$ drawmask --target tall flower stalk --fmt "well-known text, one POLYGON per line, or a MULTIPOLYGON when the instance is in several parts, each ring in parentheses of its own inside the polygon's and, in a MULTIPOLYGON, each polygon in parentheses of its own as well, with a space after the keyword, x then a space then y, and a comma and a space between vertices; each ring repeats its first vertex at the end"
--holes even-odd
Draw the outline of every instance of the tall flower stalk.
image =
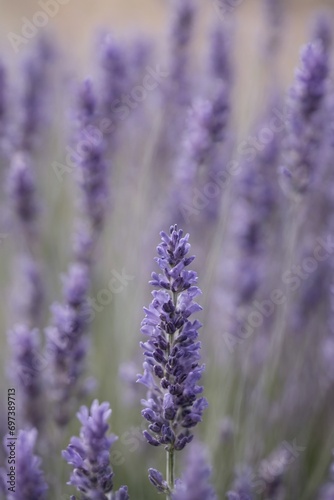
POLYGON ((202 309, 194 300, 201 292, 197 285, 197 273, 185 269, 194 261, 194 256, 187 256, 190 249, 189 234, 183 236, 183 231, 172 225, 169 235, 164 232, 160 233, 162 241, 157 248, 158 256, 156 260, 163 273, 152 273, 151 285, 158 288, 152 292, 153 300, 148 308, 145 308, 146 315, 143 321, 141 331, 150 338, 141 344, 145 358, 143 374, 137 380, 148 388, 147 400, 142 401, 144 408, 142 414, 149 423, 148 429, 143 432, 149 444, 156 446, 165 445, 166 453, 166 482, 160 472, 154 469, 149 469, 149 479, 160 492, 166 493, 166 498, 171 500, 175 481, 175 452, 183 449, 193 438, 192 430, 202 419, 203 410, 208 406, 206 399, 198 396, 204 389, 197 385, 205 367, 199 364, 201 343, 197 341, 199 328, 202 326, 198 320, 191 321, 189 316, 202 309))
POLYGON ((67 448, 62 454, 64 459, 74 468, 68 484, 75 486, 80 493, 82 500, 129 500, 127 486, 122 486, 117 492, 113 493, 113 472, 110 463, 110 450, 117 437, 112 434, 108 434, 109 429, 108 420, 111 414, 109 403, 105 402, 100 404, 96 399, 92 404, 90 409, 84 405, 76 415, 81 423, 80 437, 72 437, 70 443, 67 448))
POLYGON ((85 393, 87 388, 82 381, 88 349, 88 328, 90 320, 90 309, 88 303, 88 294, 90 289, 93 264, 93 255, 96 245, 96 241, 102 230, 106 211, 107 193, 107 170, 104 158, 104 138, 96 135, 97 101, 90 80, 86 80, 80 88, 78 111, 78 131, 77 138, 81 153, 77 163, 77 176, 80 189, 80 224, 74 248, 74 258, 63 281, 63 304, 56 303, 52 307, 53 319, 52 326, 46 329, 47 339, 47 356, 49 360, 50 386, 52 390, 52 398, 55 403, 55 419, 59 426, 66 425, 72 416, 73 403, 85 393))

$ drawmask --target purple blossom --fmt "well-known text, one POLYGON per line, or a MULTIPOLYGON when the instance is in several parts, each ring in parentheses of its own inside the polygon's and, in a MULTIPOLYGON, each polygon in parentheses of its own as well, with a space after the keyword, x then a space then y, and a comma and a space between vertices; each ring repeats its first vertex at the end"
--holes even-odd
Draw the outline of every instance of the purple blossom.
POLYGON ((87 296, 90 284, 89 269, 86 264, 76 263, 69 267, 68 273, 63 279, 63 294, 64 300, 63 304, 56 303, 52 306, 53 324, 46 329, 47 340, 46 351, 46 356, 48 360, 49 376, 49 382, 51 394, 51 398, 55 403, 55 419, 59 425, 65 425, 71 417, 73 404, 82 391, 81 377, 84 371, 87 348, 86 332, 89 315, 87 296))
POLYGON ((313 35, 312 40, 319 40, 322 44, 325 51, 327 52, 331 49, 332 43, 332 35, 333 23, 331 18, 331 14, 326 12, 322 12, 316 19, 313 26, 313 35))
POLYGON ((246 466, 239 466, 236 471, 236 475, 233 486, 233 489, 227 493, 228 500, 253 500, 254 497, 252 491, 252 486, 254 475, 250 467, 246 466))
POLYGON ((170 47, 171 57, 169 83, 170 87, 168 96, 172 96, 175 103, 183 106, 189 102, 189 96, 188 67, 189 47, 193 30, 195 15, 195 5, 193 0, 186 0, 182 2, 173 1, 173 17, 171 25, 170 42, 170 47))
POLYGON ((321 41, 317 39, 302 49, 300 67, 297 71, 294 84, 290 92, 289 115, 287 126, 287 136, 284 155, 286 164, 282 170, 286 180, 293 190, 303 194, 308 188, 311 181, 321 168, 319 157, 323 126, 323 104, 327 90, 329 66, 328 55, 321 41))
MULTIPOLYGON (((82 500, 107 500, 113 489, 113 472, 110 463, 110 450, 117 437, 111 434, 108 434, 109 428, 108 420, 111 414, 111 410, 108 403, 105 402, 100 404, 96 399, 92 404, 90 410, 84 405, 76 415, 81 423, 80 437, 72 437, 68 446, 62 453, 63 457, 69 465, 73 466, 73 471, 68 484, 75 486, 80 493, 82 500)), ((127 488, 123 485, 118 492, 111 497, 116 500, 128 500, 127 488)))
POLYGON ((231 85, 232 81, 231 52, 229 33, 226 25, 220 22, 216 22, 212 30, 210 42, 210 73, 215 80, 220 80, 226 84, 231 85))
POLYGON ((179 220, 184 219, 188 221, 197 211, 193 205, 192 199, 194 191, 198 181, 199 170, 202 165, 210 162, 212 149, 215 143, 221 139, 222 137, 227 110, 224 90, 222 89, 224 94, 223 99, 221 92, 217 97, 213 103, 207 100, 197 100, 194 104, 188 115, 187 123, 179 159, 176 164, 175 176, 172 197, 172 205, 168 211, 172 213, 174 219, 179 220))
POLYGON ((37 329, 32 330, 24 325, 17 325, 8 333, 8 341, 11 347, 11 352, 12 356, 10 370, 10 375, 16 386, 19 392, 20 412, 20 417, 24 423, 39 428, 45 418, 43 403, 43 383, 42 374, 45 367, 45 360, 40 353, 40 342, 39 333, 37 329))
POLYGON ((104 158, 105 143, 102 133, 96 126, 97 112, 97 106, 96 97, 93 91, 91 81, 87 79, 83 84, 79 90, 78 119, 79 127, 77 141, 77 149, 80 153, 77 168, 78 176, 78 180, 81 190, 81 204, 83 215, 89 224, 92 235, 100 231, 104 221, 107 197, 107 170, 104 158))
POLYGON ((112 121, 114 123, 117 118, 117 109, 121 103, 124 93, 127 90, 126 86, 128 81, 127 54, 123 47, 115 37, 110 34, 105 34, 102 39, 100 49, 100 63, 101 69, 102 87, 101 91, 102 95, 102 101, 101 103, 103 116, 109 117, 112 121))
MULTIPOLYGON (((40 466, 41 462, 40 458, 34 455, 34 450, 37 439, 37 432, 36 429, 20 430, 17 437, 16 444, 15 485, 15 492, 9 492, 7 487, 7 500, 26 500, 30 499, 39 500, 45 500, 47 497, 46 493, 48 489, 44 476, 40 466)), ((4 441, 4 445, 7 450, 10 450, 9 446, 11 439, 8 435, 4 441)))
POLYGON ((162 242, 157 248, 158 256, 156 260, 163 274, 152 273, 151 285, 160 289, 152 291, 153 300, 149 307, 145 309, 146 315, 142 323, 141 332, 149 338, 146 342, 141 343, 145 358, 143 374, 137 380, 148 388, 147 400, 141 401, 145 408, 141 413, 149 423, 148 430, 143 432, 149 444, 155 446, 164 445, 169 452, 182 449, 194 438, 191 431, 202 419, 203 410, 208 406, 206 399, 199 396, 204 388, 197 385, 205 366, 199 364, 201 343, 197 341, 200 324, 197 320, 191 321, 190 316, 202 308, 193 300, 201 293, 197 285, 197 273, 185 269, 195 258, 186 256, 190 250, 189 235, 183 236, 183 232, 172 225, 169 235, 161 231, 162 242))
POLYGON ((177 483, 172 497, 175 500, 217 500, 217 496, 211 484, 211 469, 208 465, 205 451, 203 445, 196 443, 190 446, 189 448, 186 468, 182 477, 177 483))
POLYGON ((36 225, 38 214, 38 205, 36 193, 36 180, 29 155, 18 153, 13 156, 9 172, 7 184, 7 189, 13 212, 16 218, 20 231, 24 237, 26 245, 31 245, 32 241, 36 234, 36 225))
POLYGON ((18 142, 16 145, 17 150, 30 153, 34 153, 37 146, 40 141, 42 128, 46 121, 46 102, 48 78, 48 67, 50 62, 53 58, 53 50, 49 42, 45 37, 40 37, 34 51, 24 60, 22 70, 23 92, 21 98, 21 103, 19 123, 18 142))
POLYGON ((26 154, 18 153, 13 156, 8 175, 7 186, 8 195, 12 207, 16 228, 16 232, 22 255, 19 260, 17 286, 20 290, 15 290, 15 296, 14 300, 16 307, 16 314, 23 321, 32 326, 38 325, 40 319, 43 306, 43 301, 44 289, 40 265, 36 257, 37 252, 36 243, 38 240, 38 218, 39 208, 36 193, 36 182, 30 159, 26 154))

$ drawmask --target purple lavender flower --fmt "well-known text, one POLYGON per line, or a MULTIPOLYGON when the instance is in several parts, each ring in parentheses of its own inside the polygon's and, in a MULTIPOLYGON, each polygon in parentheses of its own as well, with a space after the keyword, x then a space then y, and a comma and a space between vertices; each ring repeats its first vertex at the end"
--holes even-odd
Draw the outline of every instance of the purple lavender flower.
POLYGON ((139 376, 138 381, 148 388, 148 399, 142 401, 145 408, 141 413, 149 423, 148 430, 143 433, 149 443, 154 446, 165 445, 169 462, 167 482, 171 491, 174 485, 173 472, 173 460, 174 452, 183 449, 193 438, 192 430, 202 419, 203 410, 208 406, 206 399, 198 396, 204 389, 197 385, 205 366, 199 364, 201 343, 197 341, 200 324, 197 320, 191 321, 190 316, 202 308, 193 300, 201 293, 197 285, 197 273, 185 269, 195 258, 187 256, 190 248, 188 241, 189 235, 183 236, 183 232, 175 226, 170 227, 170 236, 161 231, 162 242, 157 248, 158 256, 156 260, 163 274, 152 273, 151 285, 159 289, 152 292, 153 300, 149 307, 145 309, 146 314, 140 331, 150 339, 141 344, 145 354, 144 375, 139 376))
MULTIPOLYGON (((47 498, 46 493, 48 487, 45 481, 43 473, 40 468, 41 462, 40 458, 33 454, 37 438, 37 432, 35 428, 28 430, 20 430, 17 437, 16 444, 16 459, 15 470, 16 476, 15 480, 14 491, 8 489, 8 482, 7 485, 7 500, 26 500, 30 499, 39 500, 44 500, 47 498)), ((12 439, 8 436, 4 442, 5 449, 10 450, 9 446, 12 439)))
POLYGON ((173 18, 171 26, 170 42, 171 46, 171 58, 169 82, 170 86, 168 96, 172 95, 175 103, 179 105, 186 105, 189 101, 189 83, 187 78, 188 58, 188 51, 194 24, 195 12, 194 4, 193 0, 186 0, 182 2, 174 1, 174 5, 173 18))
POLYGON ((301 56, 301 65, 296 74, 296 78, 290 94, 290 101, 289 120, 287 126, 287 137, 284 157, 286 164, 282 170, 288 183, 295 192, 304 193, 317 172, 320 170, 319 157, 323 126, 323 104, 327 88, 327 80, 329 68, 328 55, 321 41, 318 39, 304 47, 301 56))
POLYGON ((322 12, 316 19, 313 26, 313 35, 312 40, 319 40, 322 44, 325 51, 327 52, 331 49, 332 43, 332 34, 333 24, 330 13, 322 12))
POLYGON ((90 80, 85 80, 79 91, 78 118, 79 128, 77 142, 77 150, 80 150, 80 158, 78 162, 78 179, 81 190, 81 205, 84 216, 89 224, 90 230, 93 237, 96 232, 99 232, 103 224, 105 214, 107 195, 107 170, 104 158, 104 139, 102 134, 96 126, 97 110, 97 104, 95 95, 90 80))
POLYGON ((226 26, 220 22, 216 22, 212 30, 211 36, 210 55, 210 73, 214 79, 218 79, 230 85, 232 81, 231 52, 229 33, 226 26))
MULTIPOLYGON (((108 420, 111 414, 111 410, 108 403, 105 402, 100 404, 96 399, 92 404, 90 410, 84 405, 76 415, 81 423, 80 437, 72 437, 67 449, 62 452, 63 457, 74 469, 72 473, 68 484, 74 485, 81 494, 82 500, 108 500, 113 489, 113 472, 110 463, 110 450, 117 437, 111 434, 107 434, 109 429, 108 420)), ((113 494, 112 499, 117 500, 128 500, 127 487, 123 486, 117 492, 113 494)))
POLYGON ((236 471, 236 475, 233 486, 233 490, 229 491, 227 495, 228 500, 253 500, 252 486, 253 478, 254 480, 254 475, 251 469, 247 466, 239 466, 236 471))
POLYGON ((209 161, 214 143, 220 139, 223 132, 225 118, 224 116, 227 112, 225 96, 222 100, 221 95, 213 102, 206 100, 197 100, 189 113, 180 156, 176 166, 172 197, 172 205, 169 209, 168 212, 173 214, 173 218, 179 221, 183 219, 187 221, 199 211, 192 204, 193 191, 198 180, 199 168, 205 163, 209 161))
POLYGON ((211 469, 208 465, 205 451, 203 445, 197 443, 190 445, 188 453, 188 457, 186 468, 181 480, 176 482, 176 485, 173 496, 172 495, 173 500, 216 500, 217 496, 211 484, 210 478, 211 474, 211 469))
POLYGON ((63 292, 64 304, 54 304, 52 308, 53 318, 53 325, 46 329, 47 340, 46 351, 46 356, 49 362, 49 379, 51 398, 55 403, 55 420, 60 425, 65 425, 71 417, 73 405, 81 391, 81 376, 84 372, 87 347, 86 329, 89 316, 89 310, 87 302, 87 296, 90 284, 88 265, 77 263, 70 267, 68 273, 64 278, 63 292))
POLYGON ((126 61, 126 52, 120 43, 112 35, 108 34, 103 37, 100 49, 100 62, 102 73, 102 87, 101 91, 102 95, 102 101, 101 103, 103 116, 108 117, 114 122, 117 118, 117 114, 116 109, 120 104, 126 90, 127 90, 126 86, 128 79, 126 61))
POLYGON ((20 417, 24 423, 39 428, 45 417, 43 405, 43 390, 42 373, 45 368, 45 360, 40 354, 40 342, 38 329, 32 330, 24 325, 17 325, 8 333, 8 341, 11 347, 12 355, 10 370, 10 375, 16 386, 19 392, 20 413, 20 417))
POLYGON ((41 37, 36 45, 34 53, 31 54, 24 60, 22 74, 22 79, 24 86, 21 100, 19 137, 16 146, 16 150, 34 153, 40 139, 42 128, 46 120, 46 100, 48 79, 47 81, 48 66, 53 57, 53 50, 47 38, 41 37))
POLYGON ((33 240, 36 235, 36 224, 38 213, 38 206, 36 194, 36 182, 30 159, 27 154, 18 153, 13 156, 9 172, 8 181, 8 192, 15 216, 19 225, 20 231, 24 236, 26 245, 31 245, 33 240))
POLYGON ((18 153, 13 156, 8 176, 7 188, 13 213, 15 217, 17 232, 17 236, 20 243, 20 249, 22 253, 17 267, 20 271, 17 282, 20 286, 20 291, 15 293, 16 296, 15 301, 19 315, 21 320, 32 326, 36 326, 40 319, 43 306, 43 296, 44 292, 41 274, 41 269, 36 257, 36 241, 38 241, 38 214, 39 210, 36 193, 36 183, 29 156, 18 153))

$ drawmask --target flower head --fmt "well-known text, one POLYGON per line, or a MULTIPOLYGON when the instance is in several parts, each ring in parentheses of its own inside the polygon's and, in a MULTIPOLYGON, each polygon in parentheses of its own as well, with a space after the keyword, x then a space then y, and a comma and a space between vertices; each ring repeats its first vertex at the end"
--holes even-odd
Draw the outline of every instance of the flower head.
POLYGON ((211 469, 208 465, 205 451, 202 445, 198 443, 195 443, 190 446, 188 453, 186 469, 185 470, 181 480, 177 481, 175 490, 173 496, 173 500, 216 500, 217 496, 210 482, 211 469))
POLYGON ((203 389, 198 384, 205 366, 199 364, 201 343, 197 341, 200 324, 197 320, 191 321, 190 316, 202 308, 193 300, 201 293, 197 285, 197 273, 186 269, 195 258, 187 255, 190 249, 189 235, 183 236, 183 232, 172 225, 169 235, 161 233, 162 242, 157 248, 158 256, 156 260, 163 273, 153 273, 151 284, 159 289, 152 292, 153 298, 149 308, 145 308, 146 315, 142 323, 142 333, 148 337, 147 341, 141 344, 145 354, 144 373, 137 380, 148 388, 148 399, 142 401, 145 408, 141 413, 149 423, 148 430, 143 433, 152 446, 166 445, 168 450, 181 450, 191 441, 193 436, 191 431, 202 419, 203 410, 208 406, 206 399, 199 396, 203 389))
MULTIPOLYGON (((45 481, 43 472, 41 470, 40 466, 41 462, 40 458, 34 455, 34 449, 37 438, 37 429, 31 429, 29 430, 21 430, 18 434, 16 444, 16 462, 15 493, 7 493, 7 499, 12 500, 30 499, 39 500, 45 500, 48 487, 45 481)), ((5 441, 5 446, 9 445, 7 437, 5 441)))
MULTIPOLYGON (((68 463, 74 467, 69 483, 77 488, 82 494, 82 500, 107 500, 107 494, 113 490, 113 472, 110 463, 110 450, 112 445, 117 439, 117 437, 108 433, 109 427, 108 420, 111 414, 111 410, 108 403, 105 402, 100 404, 96 399, 92 404, 90 409, 84 406, 80 410, 76 415, 81 423, 80 437, 72 437, 67 449, 62 452, 63 457, 68 463)), ((123 485, 114 498, 118 500, 128 500, 127 489, 123 485)))

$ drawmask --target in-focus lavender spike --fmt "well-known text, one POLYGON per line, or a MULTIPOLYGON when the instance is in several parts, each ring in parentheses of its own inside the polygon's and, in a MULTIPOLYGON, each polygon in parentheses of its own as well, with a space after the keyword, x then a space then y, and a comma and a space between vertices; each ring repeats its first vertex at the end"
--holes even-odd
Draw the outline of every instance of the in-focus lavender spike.
POLYGON ((202 419, 202 415, 208 404, 205 398, 199 396, 204 389, 196 383, 201 379, 204 366, 199 364, 201 344, 198 340, 198 331, 201 325, 197 320, 191 321, 190 316, 202 308, 193 300, 201 293, 197 285, 197 273, 186 269, 195 258, 186 256, 191 248, 188 242, 189 235, 183 236, 183 231, 171 226, 169 235, 161 231, 161 242, 157 249, 158 256, 156 260, 163 273, 159 274, 153 272, 150 284, 159 289, 152 292, 153 300, 149 307, 145 309, 146 315, 142 323, 141 332, 149 338, 146 342, 141 343, 145 358, 143 374, 137 380, 148 388, 147 400, 141 401, 145 408, 141 413, 149 423, 148 430, 143 433, 149 444, 155 446, 164 445, 167 452, 167 483, 170 491, 174 487, 174 452, 183 449, 193 438, 192 430, 202 419))
MULTIPOLYGON (((75 486, 82 495, 82 500, 95 499, 107 500, 113 489, 113 473, 110 462, 110 450, 117 437, 111 434, 108 434, 109 428, 108 420, 111 414, 110 404, 105 402, 100 404, 97 400, 94 400, 90 409, 84 405, 76 415, 81 423, 80 437, 72 437, 68 446, 62 453, 64 459, 74 468, 68 484, 75 486)), ((119 500, 128 500, 127 487, 123 486, 111 497, 119 500)))

